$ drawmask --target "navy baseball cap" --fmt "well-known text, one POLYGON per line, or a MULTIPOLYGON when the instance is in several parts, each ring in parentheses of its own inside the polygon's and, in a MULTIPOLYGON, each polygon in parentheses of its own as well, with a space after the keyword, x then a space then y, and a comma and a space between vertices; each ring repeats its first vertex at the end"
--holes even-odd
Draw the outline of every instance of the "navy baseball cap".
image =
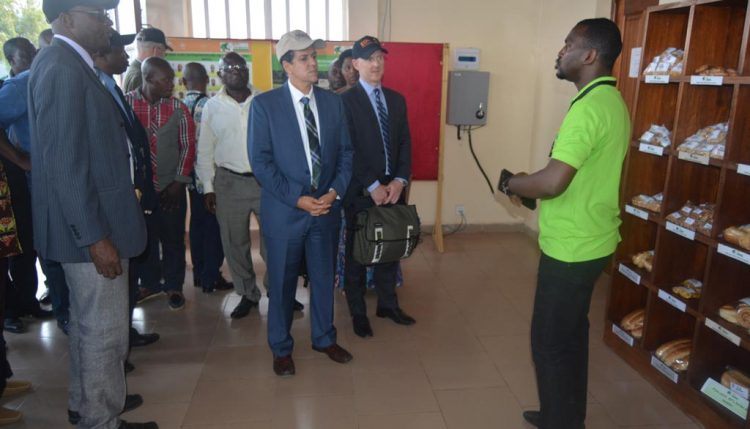
POLYGON ((135 40, 136 34, 120 35, 118 32, 114 31, 110 37, 110 46, 117 46, 124 47, 130 45, 135 40))
POLYGON ((389 52, 384 48, 383 48, 379 40, 372 36, 364 36, 355 42, 352 51, 352 56, 354 60, 360 58, 365 59, 369 59, 371 55, 375 52, 379 50, 386 54, 389 52))
POLYGON ((145 42, 150 42, 163 44, 167 50, 173 51, 172 47, 168 46, 164 32, 157 28, 153 27, 148 27, 142 29, 138 34, 136 38, 138 41, 145 42))

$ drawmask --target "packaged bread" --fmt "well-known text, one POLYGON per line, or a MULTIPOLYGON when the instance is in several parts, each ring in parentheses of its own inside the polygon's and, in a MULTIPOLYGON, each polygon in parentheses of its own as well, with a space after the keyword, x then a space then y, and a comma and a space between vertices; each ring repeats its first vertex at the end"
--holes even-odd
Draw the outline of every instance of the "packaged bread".
POLYGON ((670 47, 652 60, 644 70, 644 75, 678 75, 682 73, 684 51, 673 47, 670 47))
POLYGON ((724 239, 728 242, 736 245, 746 250, 750 250, 750 224, 739 226, 736 227, 734 226, 728 228, 724 230, 724 239))
POLYGON ((661 206, 663 199, 663 193, 659 193, 653 196, 649 196, 644 194, 640 194, 632 198, 631 201, 632 204, 637 207, 642 208, 658 213, 661 211, 661 206))
POLYGON ((688 369, 691 345, 691 339, 679 339, 664 344, 657 349, 655 353, 659 359, 674 370, 680 372, 688 369))
POLYGON ((694 134, 685 139, 685 141, 677 147, 677 151, 688 153, 699 156, 705 156, 717 159, 723 159, 725 151, 727 132, 728 134, 728 123, 718 123, 706 127, 699 130, 694 134))
POLYGON ((668 215, 666 220, 679 225, 689 230, 698 232, 708 236, 711 235, 714 213, 715 204, 707 203, 703 203, 696 205, 689 201, 679 210, 668 215))
POLYGON ((750 399, 750 378, 742 372, 731 367, 728 367, 721 377, 721 384, 745 399, 750 399))
POLYGON ((674 293, 685 299, 692 299, 701 297, 702 286, 702 282, 698 280, 694 279, 687 279, 678 286, 673 287, 672 290, 674 293))
POLYGON ((644 323, 645 311, 644 309, 638 309, 626 315, 621 321, 620 326, 627 331, 631 331, 638 328, 642 328, 644 323))
POLYGON ((647 270, 645 271, 651 272, 653 267, 654 250, 647 251, 641 252, 632 257, 633 264, 640 268, 647 270))
POLYGON ((729 304, 722 306, 719 310, 720 317, 734 324, 750 330, 750 297, 746 297, 733 304, 729 304))
POLYGON ((671 133, 665 126, 661 125, 652 124, 650 127, 639 139, 640 142, 663 147, 667 147, 671 146, 671 133))

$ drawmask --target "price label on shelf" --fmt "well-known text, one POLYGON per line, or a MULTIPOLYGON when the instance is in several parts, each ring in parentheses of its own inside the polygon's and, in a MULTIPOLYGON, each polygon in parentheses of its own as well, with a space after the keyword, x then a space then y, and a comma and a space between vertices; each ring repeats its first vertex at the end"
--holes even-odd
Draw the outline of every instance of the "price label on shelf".
POLYGON ((734 248, 723 244, 719 244, 717 251, 722 254, 729 257, 746 264, 750 265, 750 254, 747 253, 734 248))
POLYGON ((613 323, 612 326, 612 332, 627 344, 631 347, 634 345, 634 338, 618 326, 617 325, 613 323))
POLYGON ((674 296, 663 290, 659 290, 658 297, 672 306, 682 312, 686 311, 687 307, 686 303, 682 301, 674 296))
POLYGON ((639 151, 646 153, 655 155, 659 156, 663 156, 664 154, 664 148, 660 146, 644 143, 640 143, 639 146, 639 151))
POLYGON ((705 322, 705 326, 717 333, 738 347, 740 345, 741 341, 740 337, 730 331, 721 325, 714 321, 706 317, 705 322))
POLYGON ((723 76, 708 76, 692 75, 690 82, 693 85, 700 85, 717 86, 721 86, 723 83, 723 76))
POLYGON ((648 212, 632 206, 630 205, 626 205, 625 207, 625 211, 630 214, 636 217, 640 218, 644 220, 648 220, 649 216, 648 212))
POLYGON ((668 75, 646 75, 645 78, 645 82, 651 84, 668 84, 670 81, 670 76, 668 75))
POLYGON ((656 357, 657 356, 652 355, 651 360, 651 365, 655 368, 674 383, 678 383, 679 379, 679 374, 673 370, 656 357))
POLYGON ((738 174, 740 174, 750 176, 750 165, 744 164, 738 164, 737 166, 737 170, 738 174))
POLYGON ((636 272, 624 264, 620 262, 618 269, 618 271, 635 284, 639 285, 641 280, 641 276, 636 272))
POLYGON ((689 240, 695 240, 695 231, 692 231, 671 222, 666 222, 666 228, 667 230, 683 237, 689 240))
POLYGON ((712 378, 708 378, 701 388, 701 392, 705 394, 716 402, 744 420, 747 420, 749 401, 730 389, 724 386, 712 378))
POLYGON ((704 154, 698 155, 700 154, 691 153, 683 151, 678 151, 678 158, 682 160, 688 161, 704 165, 709 165, 710 161, 710 158, 708 154, 704 154))

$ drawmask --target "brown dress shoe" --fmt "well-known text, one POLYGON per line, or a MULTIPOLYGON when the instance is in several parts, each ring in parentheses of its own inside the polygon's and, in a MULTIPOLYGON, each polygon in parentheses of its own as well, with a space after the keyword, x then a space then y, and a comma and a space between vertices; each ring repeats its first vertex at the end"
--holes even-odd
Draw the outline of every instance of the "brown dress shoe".
POLYGON ((289 376, 295 374, 295 365, 291 355, 280 357, 274 357, 273 362, 273 368, 276 375, 281 376, 289 376))
POLYGON ((0 407, 0 426, 9 425, 17 422, 22 419, 22 413, 16 410, 11 409, 4 407, 0 407))
POLYGON ((324 348, 320 348, 313 346, 313 350, 326 354, 330 359, 338 363, 346 363, 352 360, 353 356, 346 350, 337 344, 334 343, 329 346, 324 348))

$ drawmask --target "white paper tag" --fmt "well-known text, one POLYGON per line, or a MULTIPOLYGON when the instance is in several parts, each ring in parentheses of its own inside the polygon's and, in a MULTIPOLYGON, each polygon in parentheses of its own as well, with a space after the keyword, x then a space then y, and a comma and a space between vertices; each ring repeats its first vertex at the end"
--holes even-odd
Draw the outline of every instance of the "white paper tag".
POLYGON ((678 151, 678 158, 682 160, 698 163, 704 165, 709 165, 710 161, 710 158, 708 154, 703 154, 701 155, 693 153, 682 151, 678 151))
POLYGON ((712 378, 708 378, 701 388, 701 392, 711 398, 719 404, 744 420, 747 420, 748 408, 749 403, 748 399, 743 397, 733 390, 724 386, 712 378))
POLYGON ((645 83, 654 84, 668 84, 670 80, 670 76, 668 75, 646 75, 645 78, 645 83))
POLYGON ((649 216, 649 214, 645 211, 627 204, 625 207, 625 211, 630 214, 636 217, 640 218, 644 220, 648 220, 649 216))
POLYGON ((729 257, 746 264, 750 265, 750 254, 747 253, 734 248, 723 244, 719 244, 717 251, 722 254, 729 257))
POLYGON ((687 307, 686 303, 682 301, 674 296, 663 290, 659 290, 658 297, 672 306, 682 312, 686 311, 687 307))
POLYGON ((723 76, 708 76, 692 75, 690 82, 693 85, 700 85, 721 86, 723 83, 723 76))
POLYGON ((634 345, 634 338, 617 325, 613 323, 612 326, 612 332, 627 344, 631 347, 634 345))
POLYGON ((642 55, 642 47, 636 47, 631 49, 630 63, 629 72, 629 78, 638 78, 640 70, 641 61, 642 55))
POLYGON ((666 228, 667 230, 683 237, 690 240, 695 240, 695 231, 691 231, 683 227, 678 225, 671 222, 666 222, 666 228))
POLYGON ((639 146, 639 151, 646 153, 655 155, 659 156, 663 156, 664 152, 664 148, 660 146, 653 145, 645 143, 640 143, 639 146))
POLYGON ((651 360, 651 365, 655 368, 674 383, 678 383, 679 379, 679 374, 673 370, 656 357, 657 356, 652 355, 651 360))
POLYGON ((705 326, 717 333, 729 341, 739 347, 741 341, 740 337, 733 333, 714 321, 706 317, 705 322, 705 326))
POLYGON ((737 167, 737 173, 740 174, 750 176, 750 165, 744 164, 738 164, 737 167))
POLYGON ((730 390, 746 400, 750 399, 750 389, 732 382, 730 382, 730 390))
POLYGON ((639 285, 641 280, 641 276, 637 273, 624 264, 620 263, 618 269, 618 271, 635 284, 639 285))

